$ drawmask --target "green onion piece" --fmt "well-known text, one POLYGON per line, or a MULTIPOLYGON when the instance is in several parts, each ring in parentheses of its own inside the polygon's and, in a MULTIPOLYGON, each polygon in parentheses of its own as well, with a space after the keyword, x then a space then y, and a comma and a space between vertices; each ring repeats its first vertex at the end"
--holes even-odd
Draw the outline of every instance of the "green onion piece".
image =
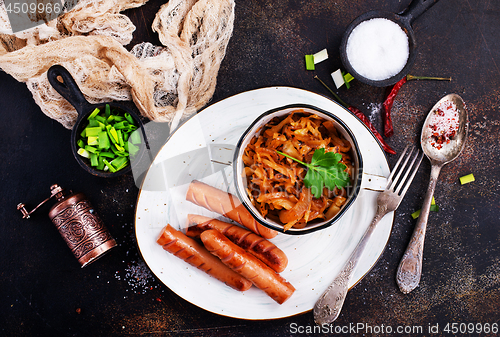
POLYGON ((130 136, 130 140, 129 141, 134 144, 139 144, 141 143, 141 139, 139 131, 135 131, 137 132, 133 132, 130 136))
POLYGON ((92 136, 87 138, 87 144, 90 145, 98 145, 99 143, 98 141, 98 137, 96 136, 92 136))
POLYGON ((90 158, 91 166, 98 166, 98 155, 95 153, 90 153, 90 158))
POLYGON ((103 161, 106 166, 112 173, 116 172, 115 168, 105 159, 103 159, 103 161))
POLYGON ((83 157, 85 158, 89 158, 90 156, 89 152, 84 149, 85 148, 80 148, 79 150, 78 148, 77 154, 78 154, 83 157))
POLYGON ((128 159, 125 157, 119 157, 115 159, 110 163, 117 171, 119 170, 127 165, 128 165, 128 159))
POLYGON ((353 80, 355 78, 349 73, 342 72, 342 76, 344 80, 347 90, 348 88, 349 90, 350 86, 349 82, 353 80))
POLYGON ((121 130, 116 130, 116 131, 118 138, 118 142, 121 147, 125 146, 124 145, 124 142, 121 130))
POLYGON ((111 145, 110 144, 109 138, 107 132, 105 131, 100 131, 98 135, 98 140, 99 144, 98 145, 99 149, 109 149, 111 145))
POLYGON ((99 170, 103 170, 105 166, 104 161, 103 162, 104 158, 105 157, 99 156, 98 157, 98 164, 96 168, 99 170))
POLYGON ((98 121, 96 120, 94 119, 96 118, 93 118, 89 120, 88 128, 89 127, 96 127, 100 126, 98 121))
POLYGON ((95 119, 101 123, 105 125, 107 124, 106 119, 104 117, 97 115, 99 116, 95 116, 95 119))
POLYGON ((135 156, 135 154, 139 151, 139 147, 135 145, 130 142, 127 142, 129 155, 131 157, 135 156))
POLYGON ((101 132, 101 128, 98 126, 96 127, 89 127, 85 128, 86 132, 86 136, 88 137, 93 136, 98 136, 98 133, 101 132))
POLYGON ((94 118, 99 114, 100 110, 97 108, 88 116, 87 120, 88 118, 89 120, 94 118))
POLYGON ((134 125, 135 123, 132 117, 129 113, 125 113, 124 116, 127 121, 131 124, 134 125))
POLYGON ((113 152, 109 152, 105 151, 107 152, 102 152, 100 153, 100 157, 105 157, 114 159, 116 156, 113 152))
POLYGON ((119 141, 118 137, 117 132, 114 128, 115 127, 111 127, 109 130, 109 132, 113 139, 114 139, 114 144, 119 143, 119 141))
POLYGON ((105 117, 107 118, 111 115, 111 111, 110 106, 109 104, 106 104, 105 109, 105 117))
POLYGON ((474 182, 475 180, 474 176, 471 172, 471 174, 466 175, 459 178, 460 180, 461 185, 468 184, 466 183, 474 182))
MULTIPOLYGON (((431 211, 438 212, 439 210, 439 206, 431 203, 430 210, 431 211)), ((417 219, 419 216, 421 212, 421 210, 418 210, 411 214, 411 215, 413 219, 417 219)))
POLYGON ((305 55, 305 58, 306 70, 315 70, 314 59, 314 55, 305 55))
POLYGON ((128 121, 121 121, 117 123, 112 126, 117 130, 125 129, 129 124, 128 121))
POLYGON ((86 136, 86 129, 84 129, 80 134, 81 137, 85 138, 86 136))
MULTIPOLYGON (((125 150, 122 146, 119 145, 121 144, 113 144, 113 145, 116 149, 117 151, 121 153, 126 151, 125 150)), ((113 148, 112 146, 111 148, 113 148)))
POLYGON ((77 142, 77 144, 80 148, 84 148, 85 146, 85 142, 81 139, 80 138, 77 142))
POLYGON ((97 148, 96 150, 96 148, 92 146, 86 145, 84 148, 90 153, 97 153, 99 152, 97 148))

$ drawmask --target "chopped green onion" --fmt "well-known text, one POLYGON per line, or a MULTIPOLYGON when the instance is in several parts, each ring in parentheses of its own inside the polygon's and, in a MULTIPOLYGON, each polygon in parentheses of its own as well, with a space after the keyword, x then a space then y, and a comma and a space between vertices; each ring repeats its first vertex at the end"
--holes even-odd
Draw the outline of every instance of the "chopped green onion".
POLYGON ((101 131, 98 135, 99 149, 109 149, 110 147, 110 143, 108 135, 106 131, 101 131))
POLYGON ((127 121, 131 124, 134 125, 135 123, 132 117, 129 113, 125 113, 124 116, 127 121))
POLYGON ((95 153, 90 153, 90 158, 91 166, 98 166, 98 155, 95 153))
POLYGON ((103 170, 105 166, 104 161, 103 162, 104 157, 100 156, 98 158, 98 164, 96 168, 99 170, 103 170))
MULTIPOLYGON (((107 103, 104 109, 96 109, 89 115, 87 124, 80 134, 81 138, 76 140, 79 148, 77 152, 79 155, 88 159, 91 166, 99 170, 115 172, 124 168, 130 164, 129 156, 136 154, 140 148, 128 142, 131 134, 138 128, 135 121, 129 113, 124 113, 117 109, 112 109, 107 103)), ((142 141, 138 132, 133 138, 138 144, 142 141)))
POLYGON ((118 143, 119 143, 119 141, 118 137, 117 132, 114 128, 114 127, 111 126, 108 130, 110 135, 111 135, 112 139, 112 142, 113 140, 115 144, 118 143))
POLYGON ((104 164, 106 164, 106 166, 112 173, 116 172, 115 168, 105 159, 103 159, 104 164))
POLYGON ((111 114, 111 110, 109 104, 106 104, 105 109, 105 117, 108 118, 111 114))
POLYGON ((87 120, 88 118, 89 120, 94 118, 99 114, 100 110, 97 108, 88 116, 87 120))
POLYGON ((99 132, 101 132, 102 131, 100 127, 98 126, 96 127, 89 127, 85 128, 87 138, 88 137, 93 136, 97 136, 99 132))
POLYGON ((113 158, 113 159, 117 156, 114 153, 110 152, 101 152, 100 155, 102 157, 113 158))
POLYGON ((98 152, 98 149, 94 148, 93 146, 87 145, 83 148, 86 148, 84 149, 91 153, 95 153, 98 152))
POLYGON ((98 141, 98 137, 96 136, 91 136, 86 139, 88 139, 87 142, 88 145, 98 145, 99 143, 98 141))
POLYGON ((353 80, 355 78, 349 73, 342 72, 342 76, 346 85, 346 88, 349 89, 350 87, 350 86, 349 82, 353 80))
POLYGON ((471 174, 466 175, 459 178, 460 179, 460 183, 463 185, 468 183, 476 181, 475 180, 474 176, 471 172, 471 174))
POLYGON ((135 145, 130 142, 126 142, 128 143, 124 143, 128 146, 128 151, 131 157, 132 155, 132 157, 139 151, 139 147, 135 145))
POLYGON ((99 122, 105 125, 107 124, 106 119, 103 117, 99 115, 94 117, 96 118, 95 119, 99 122))
POLYGON ((306 70, 315 70, 314 59, 314 55, 305 55, 306 70))
POLYGON ((78 149, 77 154, 78 154, 83 157, 86 158, 90 158, 90 155, 88 151, 83 148, 79 148, 81 149, 78 149))
POLYGON ((125 146, 124 145, 124 142, 122 134, 122 131, 120 130, 116 130, 116 131, 118 138, 118 142, 121 147, 125 146))
POLYGON ((114 123, 114 127, 116 130, 120 130, 125 128, 129 125, 128 121, 121 121, 119 122, 115 124, 114 123))
POLYGON ((321 62, 327 59, 328 59, 328 54, 327 49, 324 49, 319 52, 315 53, 313 56, 314 64, 320 63, 321 62))
POLYGON ((137 132, 133 132, 130 136, 130 142, 134 144, 138 144, 141 143, 141 139, 139 131, 135 131, 137 132))
POLYGON ((110 162, 110 163, 117 171, 121 169, 125 166, 128 165, 128 159, 125 157, 119 157, 110 162))
MULTIPOLYGON (((439 207, 435 202, 434 196, 433 195, 431 202, 430 211, 438 212, 439 211, 439 207)), ((411 215, 413 219, 417 219, 419 217, 421 210, 418 210, 411 214, 411 215)))

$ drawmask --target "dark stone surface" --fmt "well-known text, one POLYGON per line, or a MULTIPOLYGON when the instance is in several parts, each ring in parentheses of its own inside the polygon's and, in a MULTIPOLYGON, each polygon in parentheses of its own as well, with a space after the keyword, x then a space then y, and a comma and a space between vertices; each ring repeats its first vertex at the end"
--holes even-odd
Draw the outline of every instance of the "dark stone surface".
MULTIPOLYGON (((0 71, 0 167, 2 187, 0 197, 0 335, 95 336, 115 335, 256 336, 276 336, 293 335, 291 324, 313 328, 312 312, 272 321, 246 321, 211 314, 179 298, 149 272, 138 252, 134 236, 134 214, 138 190, 131 175, 108 181, 85 173, 74 160, 70 146, 70 132, 42 113, 23 84, 0 71), (16 209, 17 202, 25 202, 30 209, 49 195, 49 186, 54 183, 87 195, 120 246, 96 263, 81 269, 47 216, 48 207, 39 211, 27 222, 16 209)), ((350 291, 340 316, 333 326, 341 328, 363 323, 376 327, 422 327, 423 335, 430 335, 428 328, 438 324, 441 334, 447 323, 500 324, 500 226, 499 117, 500 95, 500 1, 441 0, 413 24, 419 48, 416 61, 411 73, 415 75, 452 76, 452 82, 414 81, 405 84, 396 99, 393 110, 395 134, 387 142, 399 152, 409 143, 417 144, 424 118, 435 102, 448 93, 458 93, 467 103, 470 125, 466 148, 459 158, 443 168, 434 196, 441 210, 430 215, 424 253, 424 269, 420 286, 408 295, 403 295, 396 286, 395 272, 416 222, 409 215, 421 207, 431 167, 425 158, 408 194, 396 212, 393 232, 386 248, 375 267, 350 291), (473 172, 477 181, 462 187, 458 178, 473 172)), ((334 88, 330 73, 341 67, 338 49, 343 31, 352 19, 368 10, 377 9, 399 12, 408 6, 409 0, 387 0, 277 1, 237 1, 234 31, 218 76, 218 84, 212 103, 244 91, 267 86, 294 86, 329 96, 329 92, 312 76, 317 75, 334 88), (314 53, 327 47, 330 57, 312 72, 304 70, 304 55, 314 53)), ((341 88, 337 94, 373 118, 377 128, 381 130, 379 109, 387 90, 353 82, 351 89, 341 88)), ((160 44, 149 27, 162 1, 152 0, 144 6, 126 12, 138 27, 131 45, 143 41, 160 44)), ((397 156, 388 155, 391 168, 397 156)))

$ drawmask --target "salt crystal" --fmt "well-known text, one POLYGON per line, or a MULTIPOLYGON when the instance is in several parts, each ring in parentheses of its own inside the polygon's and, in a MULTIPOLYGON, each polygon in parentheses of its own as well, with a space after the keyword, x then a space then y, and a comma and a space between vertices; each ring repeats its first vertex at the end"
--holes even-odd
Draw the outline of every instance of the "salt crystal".
POLYGON ((354 28, 348 38, 346 48, 347 57, 351 65, 356 72, 366 78, 377 81, 387 79, 397 74, 403 69, 407 62, 409 55, 409 43, 407 35, 398 24, 390 20, 383 18, 375 18, 364 21, 354 28))

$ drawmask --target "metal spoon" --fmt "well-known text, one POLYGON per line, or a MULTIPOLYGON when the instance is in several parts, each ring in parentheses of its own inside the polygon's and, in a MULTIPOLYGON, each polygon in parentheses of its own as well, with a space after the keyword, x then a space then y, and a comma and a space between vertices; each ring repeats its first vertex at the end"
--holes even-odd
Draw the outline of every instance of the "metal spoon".
POLYGON ((458 157, 464 147, 467 135, 468 123, 467 113, 464 102, 461 97, 455 94, 449 94, 436 103, 425 120, 421 135, 421 144, 423 151, 430 161, 431 165, 430 181, 428 187, 423 203, 420 215, 409 244, 399 265, 396 277, 397 283, 401 291, 406 294, 410 292, 418 286, 421 277, 423 250, 426 227, 433 195, 441 168, 458 157), (433 145, 432 130, 429 126, 436 108, 444 101, 450 101, 455 104, 459 115, 459 125, 457 133, 451 140, 449 144, 445 144, 440 150, 433 145))

